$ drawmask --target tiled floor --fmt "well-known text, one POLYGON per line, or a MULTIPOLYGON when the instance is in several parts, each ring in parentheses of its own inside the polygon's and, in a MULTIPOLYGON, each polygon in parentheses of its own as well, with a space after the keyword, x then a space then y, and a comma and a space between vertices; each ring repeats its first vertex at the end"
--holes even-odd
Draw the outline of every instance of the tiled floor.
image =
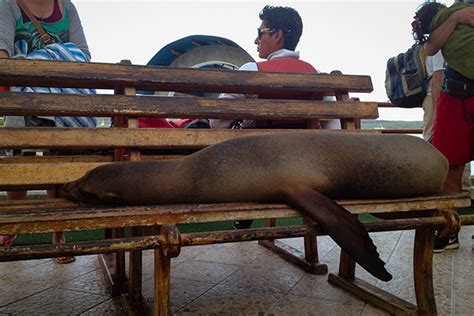
MULTIPOLYGON (((326 275, 312 275, 290 265, 255 242, 191 247, 184 248, 180 256, 172 260, 172 310, 176 315, 387 315, 384 312, 328 283, 326 275)), ((49 260, 0 263, 0 314, 27 315, 53 314, 58 315, 123 315, 118 299, 108 295, 96 256, 77 257, 77 262, 66 265, 58 265, 49 260)), ((462 228, 460 236, 461 248, 434 255, 435 293, 439 315, 474 315, 474 254, 471 237, 474 233, 474 226, 462 228)), ((386 290, 415 304, 412 270, 413 231, 371 234, 394 279, 387 283, 380 282, 358 267, 357 275, 368 282, 375 283, 386 290)), ((328 264, 331 272, 336 272, 340 249, 329 238, 319 237, 320 260, 328 264)), ((149 300, 153 300, 152 252, 146 251, 144 257, 143 293, 149 300)), ((301 239, 284 240, 295 247, 302 248, 301 239)))

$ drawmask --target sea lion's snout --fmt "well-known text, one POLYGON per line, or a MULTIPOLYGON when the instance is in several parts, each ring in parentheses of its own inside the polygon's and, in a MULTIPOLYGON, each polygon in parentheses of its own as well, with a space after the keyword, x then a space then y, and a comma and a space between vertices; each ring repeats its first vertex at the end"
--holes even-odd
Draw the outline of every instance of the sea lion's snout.
POLYGON ((74 202, 82 204, 117 204, 121 202, 121 195, 114 190, 113 187, 109 188, 101 182, 94 181, 95 178, 101 179, 101 176, 96 177, 97 172, 91 172, 77 180, 66 183, 61 190, 62 196, 74 202))
POLYGON ((87 195, 83 193, 85 192, 85 191, 81 189, 81 187, 83 183, 83 178, 67 183, 62 187, 61 191, 61 195, 67 199, 77 203, 85 203, 83 202, 89 203, 94 201, 89 201, 89 199, 86 199, 87 195))

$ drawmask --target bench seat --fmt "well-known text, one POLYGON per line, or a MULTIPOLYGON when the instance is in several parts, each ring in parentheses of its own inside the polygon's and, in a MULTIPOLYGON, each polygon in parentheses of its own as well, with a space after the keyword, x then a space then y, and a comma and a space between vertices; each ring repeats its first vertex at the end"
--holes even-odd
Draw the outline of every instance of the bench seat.
MULTIPOLYGON (((72 231, 124 227, 198 223, 241 219, 248 218, 258 219, 299 217, 302 213, 284 204, 238 203, 192 204, 184 204, 137 206, 82 206, 64 199, 37 199, 39 200, 9 201, 0 201, 0 234, 15 234, 42 233, 58 231, 72 231)), ((468 207, 471 203, 469 197, 465 194, 450 195, 438 195, 400 199, 378 200, 337 200, 339 204, 354 214, 374 214, 399 213, 424 210, 430 210, 468 207)))

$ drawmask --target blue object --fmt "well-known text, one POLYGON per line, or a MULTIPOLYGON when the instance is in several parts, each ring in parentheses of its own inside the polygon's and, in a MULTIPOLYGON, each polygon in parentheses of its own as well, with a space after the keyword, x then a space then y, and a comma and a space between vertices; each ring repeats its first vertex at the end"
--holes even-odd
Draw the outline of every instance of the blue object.
POLYGON ((185 37, 171 43, 170 43, 159 50, 147 64, 147 65, 164 66, 168 66, 177 58, 181 55, 197 47, 208 45, 228 45, 226 46, 240 47, 236 43, 228 39, 220 37, 207 35, 190 35, 192 36, 185 37), (178 55, 176 52, 182 53, 178 55))
MULTIPOLYGON (((196 48, 211 45, 218 45, 235 47, 244 50, 236 43, 226 38, 208 35, 191 35, 172 42, 160 49, 151 59, 147 64, 147 66, 170 66, 173 62, 175 60, 184 54, 196 48)), ((154 91, 138 90, 136 93, 144 95, 153 95, 154 91)), ((215 65, 211 64, 205 64, 198 68, 215 68, 215 65)), ((226 55, 221 57, 225 59, 226 55)))

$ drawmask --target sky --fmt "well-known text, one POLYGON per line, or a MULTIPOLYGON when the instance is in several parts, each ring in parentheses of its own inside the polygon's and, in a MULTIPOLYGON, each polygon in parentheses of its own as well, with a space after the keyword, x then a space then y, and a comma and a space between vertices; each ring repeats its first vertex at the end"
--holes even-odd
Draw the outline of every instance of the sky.
MULTIPOLYGON (((267 4, 294 7, 303 19, 303 33, 297 48, 303 60, 307 61, 321 71, 339 70, 346 74, 371 75, 374 91, 369 94, 352 94, 362 100, 383 102, 387 101, 384 85, 387 59, 407 50, 414 42, 411 32, 411 24, 416 9, 424 0, 368 0, 364 1, 350 0, 343 1, 337 0, 305 0, 282 1, 238 0, 203 1, 195 0, 139 0, 135 1, 107 0, 73 0, 80 15, 91 53, 93 62, 118 62, 123 59, 129 59, 133 64, 144 65, 164 46, 176 40, 187 36, 200 34, 225 37, 235 42, 248 52, 255 60, 259 60, 255 45, 256 29, 261 23, 257 13, 267 4)), ((422 120, 422 109, 379 109, 379 119, 392 120, 422 120)), ((449 6, 454 1, 441 1, 449 6)))

